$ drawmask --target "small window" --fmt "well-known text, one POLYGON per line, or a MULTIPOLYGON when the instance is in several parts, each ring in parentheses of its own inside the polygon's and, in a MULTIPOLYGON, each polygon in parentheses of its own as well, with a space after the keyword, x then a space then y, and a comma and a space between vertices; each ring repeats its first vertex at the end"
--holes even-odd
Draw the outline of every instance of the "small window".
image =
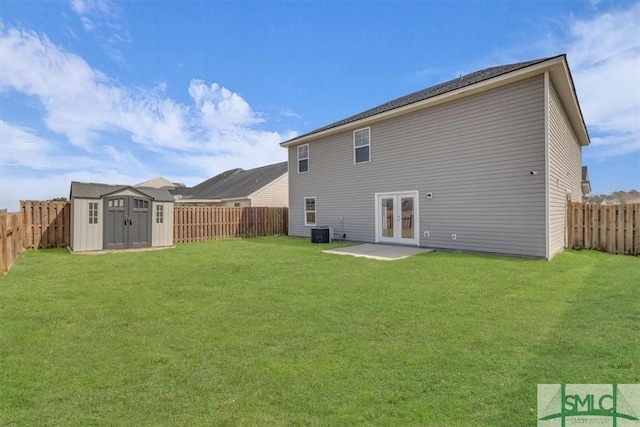
POLYGON ((299 146, 297 149, 298 159, 298 172, 300 173, 307 172, 309 168, 309 148, 308 144, 299 146))
POLYGON ((234 207, 239 207, 241 206, 240 202, 235 202, 234 205, 234 207))
POLYGON ((305 210, 305 225, 310 226, 316 225, 316 197, 308 197, 304 199, 305 203, 304 212, 305 210))
POLYGON ((98 203, 96 202, 89 202, 89 224, 98 224, 98 203))
POLYGON ((158 224, 162 224, 163 222, 163 205, 157 205, 156 208, 156 223, 158 224))
POLYGON ((354 163, 365 163, 370 161, 370 128, 365 128, 354 132, 354 163))

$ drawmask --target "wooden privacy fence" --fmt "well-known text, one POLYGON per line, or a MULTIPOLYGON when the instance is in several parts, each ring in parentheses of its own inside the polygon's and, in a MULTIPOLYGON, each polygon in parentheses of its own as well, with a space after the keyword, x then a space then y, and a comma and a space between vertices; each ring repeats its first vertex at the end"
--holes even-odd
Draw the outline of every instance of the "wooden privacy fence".
POLYGON ((24 249, 23 217, 22 213, 0 213, 0 273, 5 273, 10 267, 24 249))
POLYGON ((58 248, 63 248, 69 246, 70 242, 70 223, 71 211, 69 202, 56 202, 50 201, 46 202, 36 201, 21 201, 21 211, 25 217, 25 248, 29 249, 58 248))
POLYGON ((205 240, 238 237, 244 238, 273 235, 288 235, 288 208, 260 207, 225 207, 203 206, 174 206, 174 242, 191 242, 205 240))
POLYGON ((640 204, 603 205, 589 204, 584 204, 577 202, 568 202, 567 209, 567 247, 575 249, 594 249, 616 254, 623 254, 640 255, 640 204))
POLYGON ((70 206, 68 202, 36 201, 21 201, 21 210, 17 213, 6 213, 0 214, 0 273, 6 272, 24 249, 57 248, 62 248, 69 245, 70 227, 70 206))

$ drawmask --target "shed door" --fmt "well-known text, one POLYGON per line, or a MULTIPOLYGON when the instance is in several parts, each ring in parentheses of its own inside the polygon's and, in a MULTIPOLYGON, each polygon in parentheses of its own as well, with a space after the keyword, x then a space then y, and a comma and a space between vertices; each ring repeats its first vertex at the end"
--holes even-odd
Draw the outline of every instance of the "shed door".
POLYGON ((150 206, 151 204, 149 200, 130 196, 129 205, 128 238, 128 247, 133 248, 147 247, 150 246, 150 234, 151 224, 150 217, 151 213, 150 206))
POLYGON ((140 248, 150 246, 151 226, 150 215, 151 217, 150 200, 145 198, 129 196, 116 196, 105 198, 104 204, 105 208, 104 223, 104 249, 111 249, 140 248))
POLYGON ((126 247, 127 239, 126 241, 127 221, 126 202, 129 197, 113 197, 105 198, 104 203, 105 208, 104 221, 104 249, 122 249, 126 247))

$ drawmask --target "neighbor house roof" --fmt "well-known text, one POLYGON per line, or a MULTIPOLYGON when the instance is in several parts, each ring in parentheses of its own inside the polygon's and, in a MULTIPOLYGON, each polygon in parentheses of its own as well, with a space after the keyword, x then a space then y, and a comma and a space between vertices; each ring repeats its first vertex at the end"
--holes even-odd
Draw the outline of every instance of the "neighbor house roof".
POLYGON ((96 183, 86 183, 73 181, 71 184, 70 198, 83 198, 98 199, 104 196, 122 191, 128 189, 138 192, 156 201, 174 202, 174 198, 165 187, 161 189, 156 188, 122 185, 115 185, 96 183))
POLYGON ((135 185, 135 187, 140 187, 161 188, 167 188, 184 187, 184 184, 174 183, 162 177, 157 177, 135 185))
POLYGON ((210 200, 233 199, 247 198, 252 194, 271 182, 288 172, 288 162, 283 162, 253 169, 245 170, 238 168, 229 170, 219 174, 191 188, 178 188, 170 190, 172 194, 181 196, 182 199, 197 200, 210 200))
MULTIPOLYGON (((575 130, 582 145, 588 145, 589 137, 580 110, 572 80, 566 61, 565 54, 556 56, 492 67, 461 76, 452 80, 409 94, 317 129, 281 143, 283 147, 299 144, 318 136, 332 134, 334 130, 338 131, 343 130, 352 124, 363 126, 379 117, 391 117, 393 113, 401 114, 405 111, 411 111, 431 105, 445 95, 462 96, 476 92, 471 90, 483 83, 522 71, 516 78, 525 78, 544 72, 543 66, 555 67, 553 74, 561 90, 560 96, 565 102, 565 108, 577 109, 577 111, 570 111, 569 116, 574 126, 580 129, 575 130), (528 74, 526 70, 535 68, 535 74, 528 74), (559 68, 561 62, 564 67, 559 68)), ((487 84, 487 88, 493 87, 487 84)))

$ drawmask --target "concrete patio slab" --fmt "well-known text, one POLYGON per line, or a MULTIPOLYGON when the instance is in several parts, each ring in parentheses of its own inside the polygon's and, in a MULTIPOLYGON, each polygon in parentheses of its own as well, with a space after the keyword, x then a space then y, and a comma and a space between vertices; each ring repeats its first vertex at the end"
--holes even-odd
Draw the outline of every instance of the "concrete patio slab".
POLYGON ((373 259, 388 261, 403 259, 413 255, 421 253, 432 252, 432 249, 406 246, 401 246, 381 244, 372 244, 366 243, 352 246, 333 249, 329 249, 322 251, 325 253, 341 255, 349 255, 357 257, 363 257, 373 259))

